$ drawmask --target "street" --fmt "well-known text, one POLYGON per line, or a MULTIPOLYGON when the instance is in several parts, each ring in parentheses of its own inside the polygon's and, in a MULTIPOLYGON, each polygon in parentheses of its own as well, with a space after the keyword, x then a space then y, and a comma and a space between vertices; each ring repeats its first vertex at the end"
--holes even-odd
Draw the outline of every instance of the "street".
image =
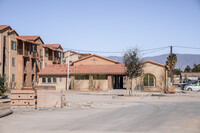
POLYGON ((98 95, 89 93, 70 93, 67 95, 68 101, 67 105, 64 109, 36 110, 16 110, 13 115, 8 116, 0 119, 0 132, 3 133, 41 133, 54 132, 58 133, 75 132, 73 133, 82 132, 86 133, 115 132, 130 132, 167 133, 172 133, 170 132, 179 133, 187 132, 190 133, 200 133, 200 116, 199 112, 200 108, 200 92, 189 92, 192 94, 178 94, 166 96, 136 97, 131 97, 104 95, 98 95))

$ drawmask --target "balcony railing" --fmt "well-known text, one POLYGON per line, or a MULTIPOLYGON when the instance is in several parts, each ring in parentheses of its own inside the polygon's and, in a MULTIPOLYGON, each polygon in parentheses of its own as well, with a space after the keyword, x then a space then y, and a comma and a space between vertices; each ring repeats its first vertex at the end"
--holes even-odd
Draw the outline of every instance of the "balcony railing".
POLYGON ((24 72, 26 72, 26 66, 24 66, 24 72))
POLYGON ((17 54, 19 55, 23 55, 23 49, 17 49, 17 54))
POLYGON ((24 52, 24 56, 28 56, 28 50, 25 49, 24 52))
POLYGON ((58 58, 54 57, 54 61, 57 61, 57 59, 58 58))
POLYGON ((38 53, 34 52, 32 53, 32 57, 36 58, 37 54, 38 53))
POLYGON ((52 56, 48 56, 50 57, 47 59, 52 60, 52 56))

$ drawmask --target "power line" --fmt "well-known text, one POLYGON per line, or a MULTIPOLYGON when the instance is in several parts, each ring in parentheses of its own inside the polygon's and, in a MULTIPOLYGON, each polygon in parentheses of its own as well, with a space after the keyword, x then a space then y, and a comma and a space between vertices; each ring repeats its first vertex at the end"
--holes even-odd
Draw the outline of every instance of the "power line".
MULTIPOLYGON (((122 52, 118 51, 97 51, 83 50, 77 49, 63 48, 64 49, 74 51, 83 52, 96 53, 125 53, 121 51, 122 52)), ((171 46, 167 46, 163 47, 160 47, 151 49, 147 49, 141 50, 141 52, 146 51, 152 51, 153 52, 156 51, 154 52, 164 49, 168 48, 171 46)), ((150 53, 152 52, 149 52, 149 54, 150 53)))
POLYGON ((200 49, 200 48, 196 47, 191 47, 179 46, 176 45, 172 47, 182 48, 191 49, 199 49, 200 49))

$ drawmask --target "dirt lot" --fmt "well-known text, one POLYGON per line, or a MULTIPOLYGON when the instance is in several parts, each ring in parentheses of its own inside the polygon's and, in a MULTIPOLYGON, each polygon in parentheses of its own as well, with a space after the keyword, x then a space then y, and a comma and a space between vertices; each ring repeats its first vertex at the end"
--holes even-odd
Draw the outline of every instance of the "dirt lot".
MULTIPOLYGON (((45 133, 49 132, 64 133, 76 133, 81 132, 81 133, 120 132, 131 132, 170 133, 172 132, 177 133, 181 133, 185 132, 192 133, 200 133, 200 92, 176 93, 178 94, 159 96, 150 96, 149 97, 150 93, 146 93, 141 97, 134 97, 116 96, 119 94, 125 94, 126 92, 118 90, 120 91, 102 92, 103 93, 91 92, 68 92, 66 96, 67 104, 65 108, 61 109, 37 110, 17 110, 11 115, 0 119, 0 133, 45 133)), ((139 95, 141 93, 136 93, 139 95)))

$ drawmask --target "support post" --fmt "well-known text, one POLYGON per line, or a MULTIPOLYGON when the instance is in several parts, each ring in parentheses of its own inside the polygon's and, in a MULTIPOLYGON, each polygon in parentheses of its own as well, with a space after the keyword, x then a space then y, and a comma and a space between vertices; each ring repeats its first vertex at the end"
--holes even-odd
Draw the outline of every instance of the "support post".
POLYGON ((172 63, 172 46, 170 46, 170 57, 171 55, 170 62, 170 72, 171 80, 171 84, 173 81, 173 76, 172 63))
POLYGON ((69 64, 70 54, 70 50, 68 53, 68 63, 67 76, 67 90, 69 90, 69 64))

